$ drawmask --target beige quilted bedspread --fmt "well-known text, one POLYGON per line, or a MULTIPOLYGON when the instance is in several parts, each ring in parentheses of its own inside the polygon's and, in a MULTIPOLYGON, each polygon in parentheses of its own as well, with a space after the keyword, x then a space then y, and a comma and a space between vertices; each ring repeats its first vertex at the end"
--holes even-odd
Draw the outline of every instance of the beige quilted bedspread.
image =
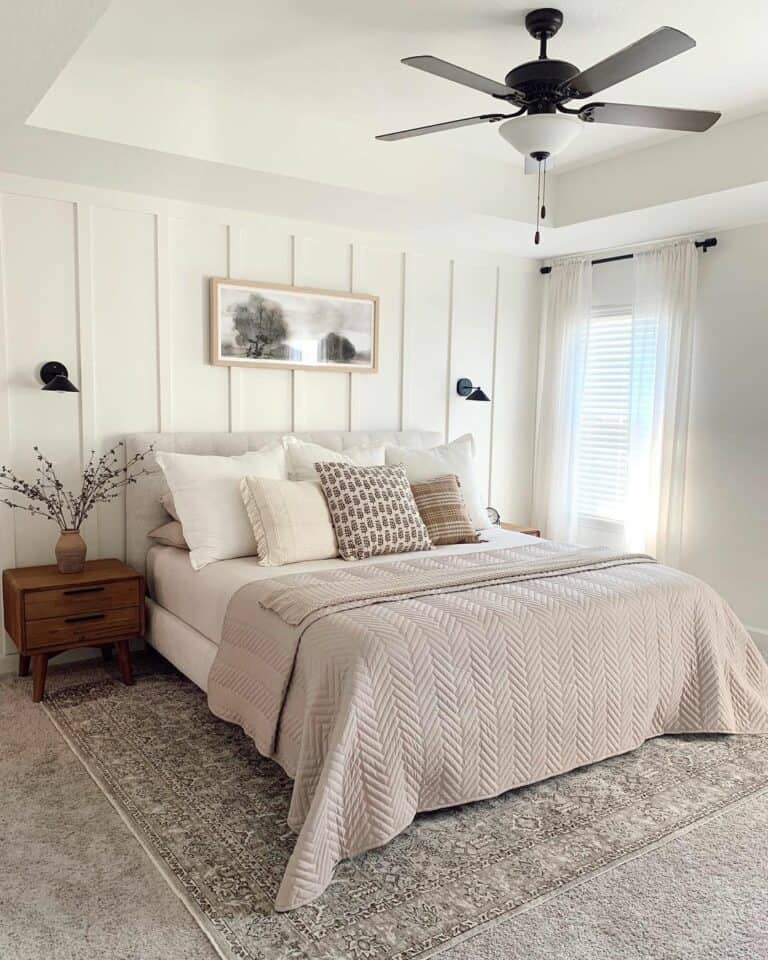
POLYGON ((290 688, 300 685, 301 715, 293 720, 298 748, 289 824, 299 834, 275 904, 279 911, 309 903, 324 891, 339 860, 384 844, 408 826, 417 812, 485 798, 635 748, 651 736, 684 732, 768 733, 768 666, 725 602, 703 582, 644 557, 544 542, 478 553, 419 557, 257 581, 242 588, 230 601, 221 645, 209 677, 209 704, 214 714, 243 726, 262 752, 273 757, 290 688))

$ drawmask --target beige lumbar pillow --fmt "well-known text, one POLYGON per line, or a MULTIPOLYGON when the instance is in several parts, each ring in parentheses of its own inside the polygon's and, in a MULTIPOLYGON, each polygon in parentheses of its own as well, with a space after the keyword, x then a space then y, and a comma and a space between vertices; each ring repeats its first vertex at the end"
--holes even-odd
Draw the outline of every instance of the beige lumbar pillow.
POLYGON ((242 496, 257 545, 260 565, 275 566, 305 561, 338 557, 338 545, 325 496, 317 482, 279 480, 250 476, 242 479, 240 486, 242 496))

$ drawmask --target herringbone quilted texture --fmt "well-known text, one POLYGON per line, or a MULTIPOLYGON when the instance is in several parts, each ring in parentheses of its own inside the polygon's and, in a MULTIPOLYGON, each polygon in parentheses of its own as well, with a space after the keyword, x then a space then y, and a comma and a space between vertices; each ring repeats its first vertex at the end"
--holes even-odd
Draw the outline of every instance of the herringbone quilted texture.
POLYGON ((356 566, 340 585, 337 571, 281 578, 241 589, 235 619, 225 625, 224 641, 211 674, 209 695, 212 711, 253 731, 261 729, 278 690, 281 705, 290 677, 303 687, 304 712, 289 822, 299 835, 275 905, 284 911, 309 902, 323 893, 339 860, 385 843, 408 825, 417 812, 491 796, 632 749, 650 737, 673 732, 768 733, 768 667, 724 601, 697 579, 650 562, 587 552, 581 559, 569 548, 544 541, 533 546, 486 552, 486 583, 470 558, 452 556, 356 566), (271 612, 246 618, 243 602, 255 590, 271 612), (301 621, 291 640, 283 616, 301 621), (440 566, 448 589, 438 586, 440 566), (337 602, 342 585, 347 599, 337 602))

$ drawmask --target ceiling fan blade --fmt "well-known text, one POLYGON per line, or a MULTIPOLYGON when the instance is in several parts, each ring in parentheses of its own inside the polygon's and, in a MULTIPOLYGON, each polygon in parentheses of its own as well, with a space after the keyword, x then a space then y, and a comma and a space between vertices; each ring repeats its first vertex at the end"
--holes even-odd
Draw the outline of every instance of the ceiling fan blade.
POLYGON ((666 25, 651 33, 570 79, 567 84, 577 98, 588 97, 650 68, 696 46, 695 40, 681 31, 666 25))
POLYGON ((592 122, 694 132, 703 132, 710 128, 721 116, 720 112, 613 103, 588 104, 579 111, 579 117, 586 122, 592 122))
POLYGON ((495 122, 503 119, 508 115, 496 114, 490 114, 466 118, 420 127, 408 129, 382 135, 378 135, 375 139, 382 141, 392 141, 419 136, 423 135, 477 124, 495 122))
POLYGON ((433 56, 424 55, 404 58, 402 63, 443 78, 494 96, 504 98, 518 98, 518 94, 504 84, 462 68, 433 56))

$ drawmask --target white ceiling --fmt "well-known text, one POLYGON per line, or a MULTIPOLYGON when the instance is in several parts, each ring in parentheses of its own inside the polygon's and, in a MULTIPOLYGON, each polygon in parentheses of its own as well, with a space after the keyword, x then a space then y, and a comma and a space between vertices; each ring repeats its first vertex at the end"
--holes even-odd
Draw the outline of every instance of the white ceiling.
MULTIPOLYGON (((428 52, 499 80, 515 64, 536 57, 538 47, 522 26, 525 13, 534 5, 507 0, 389 0, 282 0, 114 0, 29 120, 38 126, 258 169, 370 189, 388 165, 402 161, 438 176, 449 155, 465 154, 519 169, 521 160, 490 126, 452 131, 409 142, 373 143, 375 134, 499 109, 492 98, 400 65, 401 57, 428 52), (371 179, 360 178, 361 164, 370 169, 371 179)), ((749 42, 768 34, 768 4, 763 0, 741 0, 736 30, 732 25, 733 8, 720 0, 572 0, 562 3, 566 24, 550 45, 550 54, 585 67, 665 23, 683 29, 696 39, 699 47, 611 89, 610 100, 723 110, 723 122, 763 110, 768 102, 768 68, 762 42, 749 42)), ((558 162, 559 170, 680 135, 633 128, 591 125, 558 162)))
POLYGON ((739 33, 730 33, 729 10, 722 2, 597 0, 564 4, 567 22, 549 52, 584 67, 664 23, 689 31, 699 42, 699 48, 611 90, 611 99, 726 110, 724 120, 704 135, 656 135, 644 130, 589 126, 561 163, 547 191, 550 217, 539 247, 532 244, 536 178, 522 176, 521 160, 489 126, 387 144, 374 142, 375 133, 493 110, 497 101, 400 65, 401 56, 428 52, 497 78, 537 50, 521 25, 528 6, 496 0, 322 0, 74 0, 28 0, 0 5, 0 171, 49 179, 54 195, 61 181, 203 203, 399 236, 402 241, 540 257, 739 226, 768 218, 768 111, 768 62, 761 42, 768 29, 768 3, 745 0, 739 8, 739 33))

